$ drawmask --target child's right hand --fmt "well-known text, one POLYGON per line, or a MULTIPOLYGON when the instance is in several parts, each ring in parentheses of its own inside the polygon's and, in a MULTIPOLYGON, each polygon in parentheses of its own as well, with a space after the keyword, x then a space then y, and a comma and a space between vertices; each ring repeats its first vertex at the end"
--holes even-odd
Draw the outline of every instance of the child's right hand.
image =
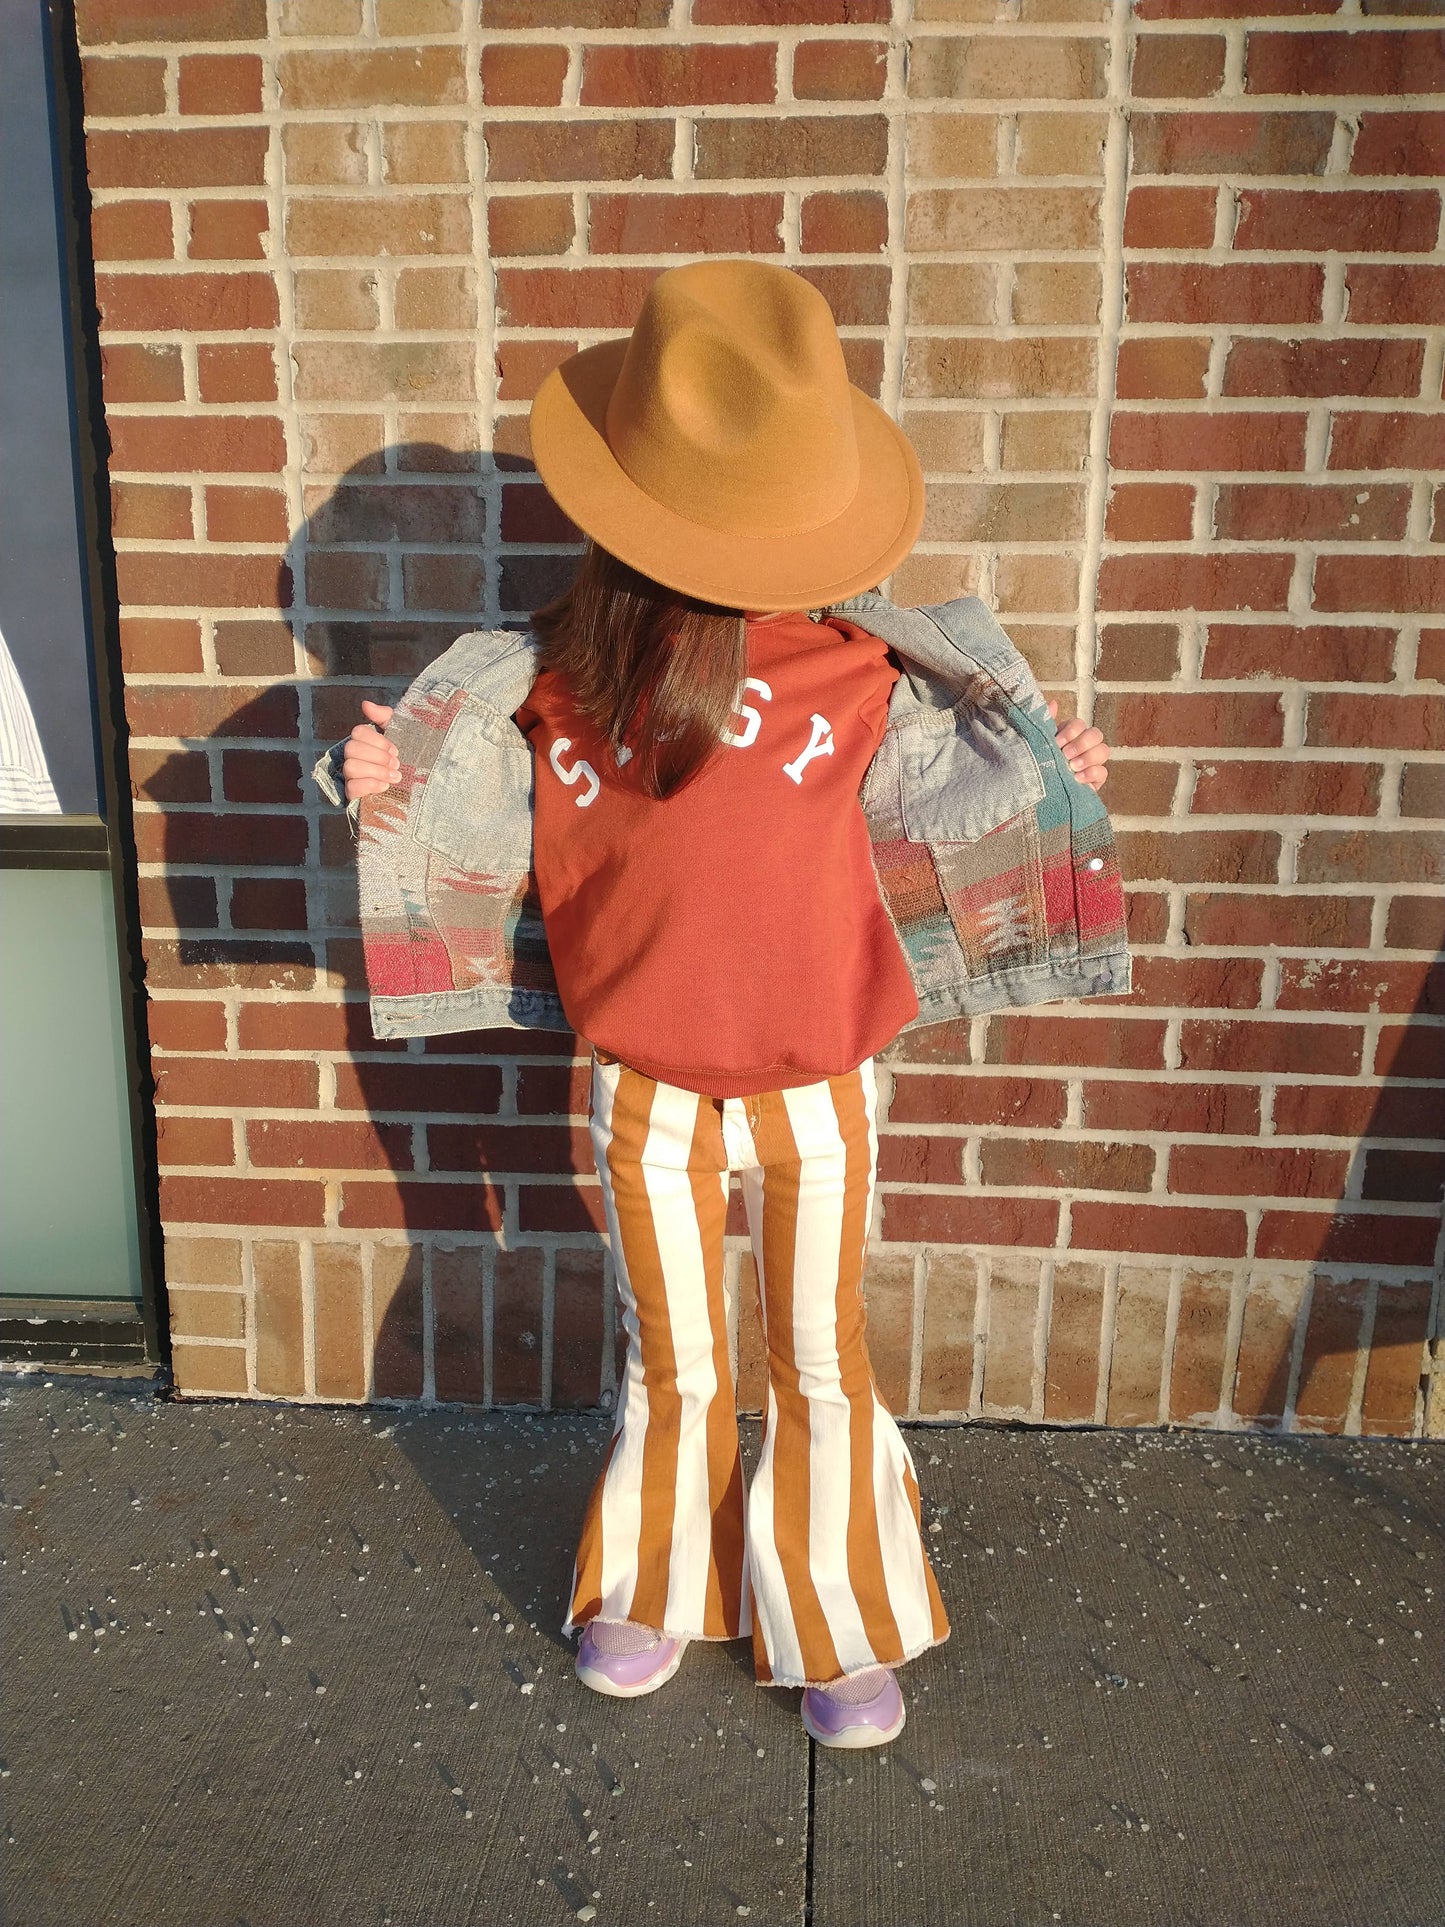
POLYGON ((395 746, 381 734, 393 715, 393 708, 363 699, 361 706, 363 714, 369 720, 354 727, 347 740, 343 756, 343 770, 345 793, 348 801, 385 790, 397 780, 400 770, 399 754, 395 746))

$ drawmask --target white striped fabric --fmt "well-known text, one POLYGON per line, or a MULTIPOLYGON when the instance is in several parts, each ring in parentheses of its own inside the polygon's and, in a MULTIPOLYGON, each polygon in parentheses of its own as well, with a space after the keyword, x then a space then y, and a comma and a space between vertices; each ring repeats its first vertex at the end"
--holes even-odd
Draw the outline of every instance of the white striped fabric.
POLYGON ((26 693, 4 637, 0 633, 0 814, 60 814, 60 808, 26 693))

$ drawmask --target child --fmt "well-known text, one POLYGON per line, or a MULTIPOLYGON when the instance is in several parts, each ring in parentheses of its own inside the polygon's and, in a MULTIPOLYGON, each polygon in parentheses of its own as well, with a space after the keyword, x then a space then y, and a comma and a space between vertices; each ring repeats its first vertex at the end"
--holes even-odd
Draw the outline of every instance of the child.
POLYGON ((831 312, 802 277, 767 263, 718 260, 671 269, 653 283, 631 337, 583 350, 546 379, 531 412, 533 456, 550 493, 589 538, 575 583, 533 620, 534 645, 506 635, 464 639, 393 709, 371 702, 340 756, 347 799, 368 798, 373 847, 420 848, 411 882, 369 883, 363 824, 363 920, 375 1002, 398 1034, 487 1022, 566 1022, 593 1045, 591 1130, 629 1348, 613 1439, 584 1520, 567 1623, 583 1682, 610 1696, 646 1695, 672 1678, 689 1640, 751 1637, 760 1681, 803 1687, 803 1724, 819 1743, 853 1748, 891 1741, 906 1717, 893 1668, 949 1635, 921 1534, 918 1490, 907 1445, 876 1391, 865 1344, 862 1281, 876 1164, 874 1055, 927 1008, 965 1008, 936 972, 944 946, 995 978, 994 1003, 1119 989, 1120 937, 1090 943, 1090 890, 1108 849, 1103 813, 1072 808, 1051 758, 1096 790, 1109 754, 1098 731, 1071 721, 1043 749, 1020 718, 1042 709, 1025 667, 975 603, 938 625, 954 647, 978 631, 966 701, 941 680, 957 666, 937 638, 894 650, 871 629, 923 618, 864 595, 912 549, 923 518, 923 480, 911 446, 881 408, 849 385, 831 312), (743 1491, 721 1274, 729 1173, 739 1170, 758 1275, 770 1379, 761 1460, 743 1491), (914 883, 883 900, 877 850, 924 851, 955 886, 943 924, 913 916, 914 883), (1057 827, 1036 827, 1061 802, 1077 978, 1059 978, 1057 827), (527 942, 549 954, 561 1016, 541 978, 497 967, 501 929, 519 961, 527 942), (960 877, 981 848, 1012 853, 1002 894, 960 877), (449 864, 456 891, 421 937, 409 918, 449 864), (864 781, 902 819, 885 847, 859 805, 864 781), (534 879, 543 930, 526 939, 525 869, 534 879), (516 730, 529 742, 534 774, 518 763, 516 730))

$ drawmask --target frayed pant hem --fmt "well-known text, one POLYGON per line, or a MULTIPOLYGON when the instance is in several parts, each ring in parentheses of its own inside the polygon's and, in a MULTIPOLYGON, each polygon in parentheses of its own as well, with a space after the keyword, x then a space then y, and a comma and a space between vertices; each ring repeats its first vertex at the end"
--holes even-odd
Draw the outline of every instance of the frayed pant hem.
MULTIPOLYGON (((886 1662, 872 1659, 864 1665, 854 1668, 853 1672, 865 1672, 877 1667, 892 1671, 933 1648, 944 1644, 951 1635, 951 1628, 941 1636, 927 1640, 905 1652, 900 1660, 886 1662)), ((847 1672, 824 1679, 815 1679, 774 1676, 768 1679, 759 1679, 756 1683, 761 1686, 786 1688, 794 1690, 824 1687, 837 1684, 842 1678, 850 1677, 847 1672)))

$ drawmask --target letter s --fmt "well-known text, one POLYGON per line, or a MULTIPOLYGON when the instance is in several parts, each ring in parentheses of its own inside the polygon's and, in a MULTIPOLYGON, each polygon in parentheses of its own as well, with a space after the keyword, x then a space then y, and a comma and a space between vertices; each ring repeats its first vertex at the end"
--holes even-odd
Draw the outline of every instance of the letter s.
POLYGON ((742 701, 743 694, 750 689, 756 692, 761 699, 770 701, 772 697, 771 687, 764 681, 749 677, 741 683, 733 711, 745 718, 743 731, 737 732, 725 728, 721 735, 721 741, 730 746, 747 747, 756 739, 761 723, 761 712, 755 707, 742 701))
POLYGON ((576 806, 580 808, 590 805, 595 799, 600 789, 600 782, 595 771, 589 762, 580 758, 570 769, 565 767, 561 760, 562 754, 571 747, 571 738, 558 738, 552 744, 549 754, 550 765, 565 785, 572 786, 585 777, 590 786, 586 793, 575 798, 576 806))

